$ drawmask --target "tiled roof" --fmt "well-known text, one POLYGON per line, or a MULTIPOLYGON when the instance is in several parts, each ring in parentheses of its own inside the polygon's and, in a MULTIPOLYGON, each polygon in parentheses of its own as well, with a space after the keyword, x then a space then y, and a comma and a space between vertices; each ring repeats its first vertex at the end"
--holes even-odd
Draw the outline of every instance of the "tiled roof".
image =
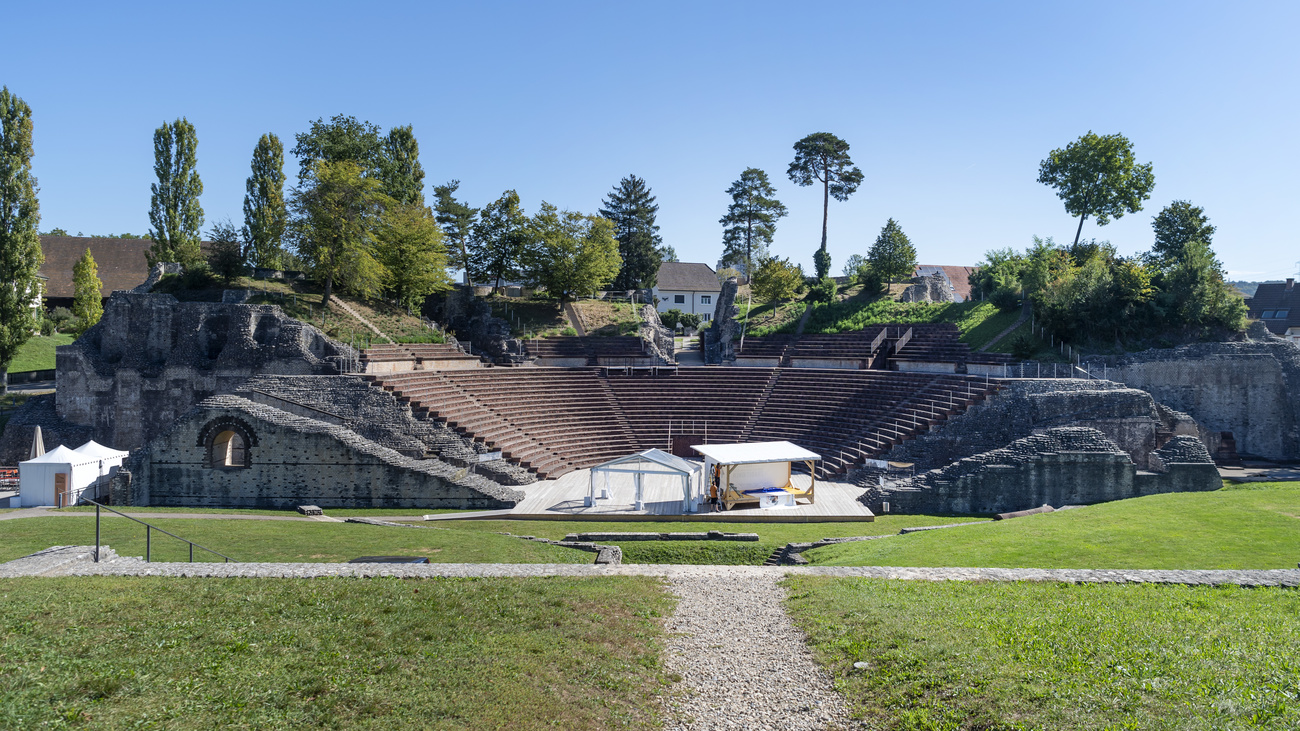
POLYGON ((149 270, 144 254, 153 242, 147 239, 98 238, 42 235, 40 239, 45 260, 39 272, 47 278, 44 296, 54 298, 70 298, 74 296, 73 269, 88 247, 94 257, 102 284, 101 293, 107 298, 112 291, 130 289, 142 284, 148 278, 149 270))
POLYGON ((714 270, 706 264, 700 263, 665 262, 660 265, 657 278, 657 287, 661 290, 707 292, 721 291, 721 285, 714 270))
POLYGON ((1259 284, 1254 297, 1247 300, 1250 318, 1262 320, 1270 331, 1279 335, 1285 334, 1289 328, 1300 328, 1300 296, 1296 295, 1297 290, 1293 279, 1286 282, 1266 282, 1259 284), (1276 317, 1280 310, 1286 312, 1285 317, 1276 317), (1263 317, 1266 313, 1271 316, 1263 317))

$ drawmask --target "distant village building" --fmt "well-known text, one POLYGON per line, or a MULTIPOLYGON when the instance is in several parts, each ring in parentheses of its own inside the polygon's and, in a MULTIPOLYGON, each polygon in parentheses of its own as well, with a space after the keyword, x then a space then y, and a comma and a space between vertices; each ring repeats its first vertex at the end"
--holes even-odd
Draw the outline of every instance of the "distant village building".
POLYGON ((664 313, 672 309, 700 315, 702 322, 711 320, 721 288, 716 272, 705 263, 664 262, 660 266, 653 293, 656 298, 658 312, 664 313))
POLYGON ((971 297, 971 290, 970 277, 976 271, 976 267, 960 266, 926 265, 917 265, 913 273, 913 277, 930 277, 937 274, 946 280, 953 297, 952 301, 958 303, 968 301, 971 297))
POLYGON ((1289 278, 1284 282, 1267 282, 1259 284, 1253 298, 1247 299, 1249 317, 1262 321, 1270 332, 1300 344, 1300 298, 1296 297, 1295 278, 1289 278))
POLYGON ((39 273, 46 278, 43 296, 47 307, 71 307, 75 292, 72 270, 88 248, 96 262, 98 275, 102 283, 101 294, 106 299, 116 290, 128 290, 140 285, 148 278, 150 271, 145 255, 153 242, 148 239, 103 238, 41 235, 40 240, 45 259, 39 273))

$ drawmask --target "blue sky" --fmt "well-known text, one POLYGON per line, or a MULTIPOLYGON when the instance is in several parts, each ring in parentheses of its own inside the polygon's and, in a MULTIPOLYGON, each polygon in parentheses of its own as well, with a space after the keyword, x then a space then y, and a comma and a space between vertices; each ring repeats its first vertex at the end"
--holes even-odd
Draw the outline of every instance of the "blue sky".
POLYGON ((263 3, 21 3, 8 8, 0 81, 32 105, 44 231, 55 226, 86 234, 147 230, 153 129, 183 115, 197 126, 207 222, 240 218, 251 152, 260 134, 275 131, 287 144, 314 119, 344 112, 386 127, 414 124, 428 187, 456 177, 468 202, 478 207, 514 187, 531 213, 543 201, 591 213, 620 177, 633 173, 646 178, 659 200, 661 233, 685 261, 717 261, 728 185, 749 165, 768 170, 791 214, 779 223, 774 251, 810 266, 820 236, 821 192, 792 185, 785 174, 797 138, 824 130, 848 140, 866 181, 847 203, 831 203, 829 246, 837 273, 848 254, 864 253, 888 217, 898 220, 927 264, 975 264, 989 248, 1028 246, 1033 234, 1071 241, 1075 225, 1051 190, 1035 182, 1039 160, 1089 130, 1127 135, 1140 161, 1153 161, 1157 187, 1143 210, 1102 227, 1086 223, 1083 236, 1109 239, 1125 254, 1150 248, 1152 216, 1174 199, 1202 204, 1218 229, 1213 245, 1233 278, 1276 279, 1294 274, 1300 257, 1293 220, 1298 196, 1300 93, 1299 3, 816 3, 263 3))

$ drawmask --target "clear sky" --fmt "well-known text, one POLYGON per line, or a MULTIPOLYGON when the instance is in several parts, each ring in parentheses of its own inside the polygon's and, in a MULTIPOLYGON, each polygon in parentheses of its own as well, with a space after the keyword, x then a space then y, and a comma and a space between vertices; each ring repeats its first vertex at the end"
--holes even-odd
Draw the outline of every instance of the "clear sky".
MULTIPOLYGON (((543 201, 593 214, 618 178, 633 173, 646 178, 658 199, 661 234, 684 261, 717 262, 727 186, 749 165, 767 170, 791 214, 779 223, 774 250, 812 269, 811 256, 820 239, 821 191, 796 187, 785 175, 796 139, 823 130, 848 140, 866 181, 848 203, 831 202, 829 246, 836 274, 849 254, 864 252, 889 217, 897 219, 927 264, 976 264, 990 248, 1027 246, 1034 234, 1070 242, 1076 225, 1050 189, 1035 182, 1039 160, 1088 131, 1126 134, 1141 162, 1153 161, 1157 186, 1143 210, 1103 227, 1087 222, 1083 236, 1109 239, 1126 255, 1150 248, 1152 216, 1174 199, 1201 204, 1218 229, 1213 246, 1234 279, 1277 279, 1296 273, 1300 98, 1300 3, 1111 2, 1069 3, 667 3, 278 3, 12 3, 5 7, 0 81, 33 106, 43 228, 98 234, 147 231, 153 129, 183 115, 197 126, 206 226, 226 216, 241 223, 244 183, 258 136, 275 131, 288 147, 313 119, 345 113, 383 126, 414 124, 428 187, 455 178, 471 205, 480 206, 514 187, 530 213, 543 201)), ((298 162, 290 157, 285 172, 294 180, 298 162)))

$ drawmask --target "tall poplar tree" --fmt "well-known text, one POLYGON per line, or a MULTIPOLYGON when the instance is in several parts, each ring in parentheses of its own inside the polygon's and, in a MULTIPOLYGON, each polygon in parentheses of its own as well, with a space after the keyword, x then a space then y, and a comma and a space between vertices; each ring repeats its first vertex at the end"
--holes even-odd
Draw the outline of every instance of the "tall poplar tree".
POLYGON ((6 87, 0 87, 0 393, 6 392, 6 372, 13 358, 38 327, 39 302, 40 286, 38 271, 44 260, 38 233, 39 217, 38 186, 31 170, 33 121, 30 107, 6 87))
POLYGON ((102 291, 102 283, 97 273, 97 265, 89 248, 87 248, 82 256, 74 266, 73 274, 74 296, 72 311, 78 320, 78 327, 83 331, 95 325, 101 318, 103 313, 102 291))
POLYGON ((823 227, 820 247, 814 256, 817 278, 822 279, 830 272, 831 260, 827 248, 829 198, 844 202, 854 193, 865 177, 860 169, 854 166, 848 153, 850 144, 830 133, 821 132, 808 135, 794 144, 795 157, 788 169, 788 177, 799 186, 809 186, 816 182, 823 183, 823 227))
POLYGON ((284 250, 283 241, 287 220, 287 212, 284 195, 284 148, 277 135, 270 133, 261 137, 254 151, 251 166, 251 174, 246 181, 246 194, 243 206, 245 222, 242 233, 247 249, 246 258, 251 266, 278 269, 284 266, 284 250))
POLYGON ((452 179, 449 183, 433 188, 436 199, 435 210, 435 220, 441 228, 449 245, 454 262, 465 273, 466 283, 470 283, 470 273, 472 266, 470 245, 473 228, 479 210, 455 199, 454 195, 458 189, 460 182, 452 179))
POLYGON ((172 123, 166 123, 156 130, 154 135, 155 171, 159 182, 151 185, 150 238, 154 241, 146 255, 149 265, 161 262, 179 262, 189 266, 201 260, 200 233, 204 218, 204 213, 199 201, 203 186, 196 169, 197 136, 194 126, 183 117, 172 123))
POLYGON ((747 278, 752 278, 754 271, 754 262, 767 256, 768 246, 772 244, 777 219, 787 215, 787 209, 782 203, 774 198, 775 191, 764 170, 748 167, 726 192, 734 199, 725 216, 718 222, 724 226, 724 264, 739 267, 747 278))
POLYGON ((391 128, 384 141, 386 164, 384 171, 384 193, 401 205, 414 205, 423 207, 425 203, 423 188, 425 174, 419 161, 419 148, 411 125, 391 128))
POLYGON ((622 262, 620 270, 612 285, 615 290, 625 290, 654 287, 662 257, 661 247, 662 241, 656 221, 658 207, 645 180, 631 175, 622 179, 603 202, 599 215, 614 222, 622 262))

